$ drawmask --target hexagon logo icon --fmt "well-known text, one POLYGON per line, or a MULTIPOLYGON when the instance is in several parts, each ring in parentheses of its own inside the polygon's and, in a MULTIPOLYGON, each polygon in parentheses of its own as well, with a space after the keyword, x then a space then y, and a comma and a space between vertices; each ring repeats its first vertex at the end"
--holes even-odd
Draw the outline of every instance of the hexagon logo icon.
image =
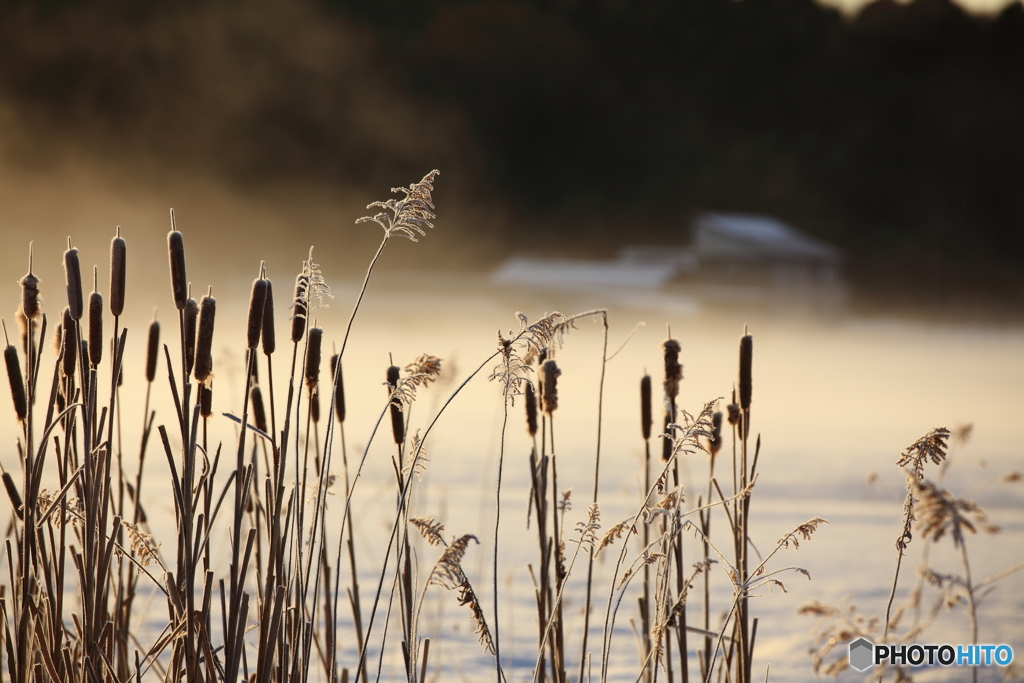
POLYGON ((872 666, 873 662, 873 644, 862 637, 854 641, 849 644, 849 660, 850 666, 862 672, 872 666))

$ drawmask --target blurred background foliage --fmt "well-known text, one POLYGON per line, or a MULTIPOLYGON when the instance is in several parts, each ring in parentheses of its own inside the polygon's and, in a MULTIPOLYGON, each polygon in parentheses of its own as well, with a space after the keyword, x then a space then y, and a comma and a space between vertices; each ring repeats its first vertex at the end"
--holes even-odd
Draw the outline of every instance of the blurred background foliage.
POLYGON ((256 0, 252 1, 0 0, 0 149, 6 169, 44 170, 73 150, 128 166, 142 159, 188 172, 195 168, 247 193, 286 183, 316 188, 391 186, 415 181, 431 168, 443 169, 437 192, 496 219, 465 221, 465 238, 503 247, 481 251, 476 264, 486 267, 510 249, 547 249, 601 255, 627 243, 679 243, 696 209, 769 213, 848 250, 850 275, 861 296, 878 300, 1024 303, 1024 6, 1017 1, 994 16, 973 16, 948 0, 876 1, 850 17, 806 0, 477 0, 256 0))

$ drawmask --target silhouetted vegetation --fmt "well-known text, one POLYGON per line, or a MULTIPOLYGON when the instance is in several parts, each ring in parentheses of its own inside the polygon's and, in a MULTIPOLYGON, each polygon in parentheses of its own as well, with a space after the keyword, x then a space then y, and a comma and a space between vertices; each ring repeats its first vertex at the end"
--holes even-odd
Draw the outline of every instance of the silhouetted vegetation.
POLYGON ((847 249, 855 282, 886 297, 894 288, 943 301, 985 294, 1018 302, 1024 299, 1024 272, 1015 262, 1024 249, 1024 6, 1017 2, 994 17, 973 17, 948 0, 876 1, 850 20, 809 0, 703 0, 696 2, 382 0, 260 4, 20 2, 0 2, 0 99, 11 109, 22 138, 7 144, 9 157, 35 155, 35 141, 54 133, 182 163, 214 166, 235 182, 257 183, 285 178, 333 183, 391 183, 428 164, 451 168, 466 201, 499 203, 541 238, 575 245, 586 230, 591 249, 609 249, 622 242, 679 240, 691 210, 708 209, 772 213, 847 249))

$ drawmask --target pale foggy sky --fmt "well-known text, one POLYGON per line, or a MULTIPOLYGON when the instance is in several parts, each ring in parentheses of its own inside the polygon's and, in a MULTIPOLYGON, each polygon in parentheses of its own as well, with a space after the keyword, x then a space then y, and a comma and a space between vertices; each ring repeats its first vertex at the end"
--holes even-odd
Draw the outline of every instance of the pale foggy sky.
MULTIPOLYGON (((974 14, 987 15, 994 15, 1017 0, 953 0, 958 4, 974 14)), ((852 14, 874 0, 817 0, 822 5, 837 8, 845 14, 852 14)), ((896 0, 906 5, 911 0, 896 0)))

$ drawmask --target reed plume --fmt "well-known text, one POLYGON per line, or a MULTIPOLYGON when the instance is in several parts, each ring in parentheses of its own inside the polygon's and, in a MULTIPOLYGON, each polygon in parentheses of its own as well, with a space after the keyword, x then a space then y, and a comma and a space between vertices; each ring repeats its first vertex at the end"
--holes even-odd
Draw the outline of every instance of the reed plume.
POLYGON ((126 280, 126 242, 120 235, 120 226, 118 226, 116 235, 111 241, 109 303, 111 314, 116 317, 120 316, 123 312, 125 300, 126 280))
POLYGON ((401 199, 391 199, 384 201, 376 201, 366 205, 368 209, 377 207, 385 210, 372 216, 367 216, 357 219, 355 223, 374 222, 381 226, 387 239, 393 236, 402 236, 414 242, 418 241, 416 235, 425 236, 424 227, 434 228, 431 220, 435 218, 433 211, 434 207, 431 196, 434 180, 440 172, 434 169, 417 183, 412 184, 409 188, 391 188, 393 193, 402 192, 405 196, 401 199))

